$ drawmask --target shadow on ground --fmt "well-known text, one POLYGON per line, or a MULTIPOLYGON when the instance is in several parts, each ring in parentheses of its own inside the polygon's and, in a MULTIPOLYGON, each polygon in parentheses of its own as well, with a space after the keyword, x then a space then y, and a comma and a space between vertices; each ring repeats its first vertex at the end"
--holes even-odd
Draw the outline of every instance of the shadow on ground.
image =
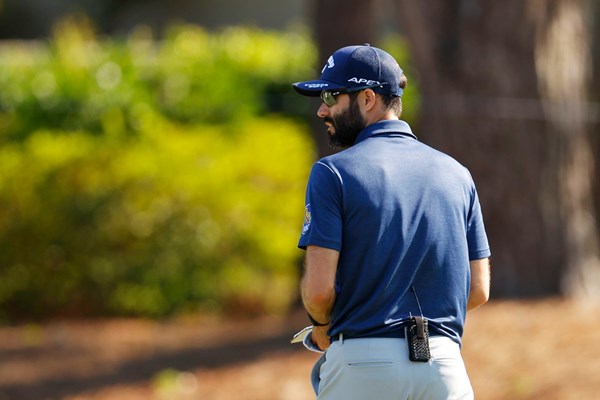
POLYGON ((26 332, 31 327, 5 328, 0 335, 0 339, 5 345, 0 344, 0 399, 43 400, 60 399, 117 385, 129 385, 151 381, 159 372, 167 370, 188 371, 219 368, 229 365, 250 362, 271 353, 301 351, 299 346, 290 344, 289 339, 304 323, 302 316, 295 314, 284 318, 269 318, 253 321, 204 323, 200 324, 186 323, 180 326, 150 322, 123 321, 113 322, 63 323, 42 328, 36 333, 26 332), (36 344, 27 343, 37 340, 26 337, 36 335, 38 339, 36 344))

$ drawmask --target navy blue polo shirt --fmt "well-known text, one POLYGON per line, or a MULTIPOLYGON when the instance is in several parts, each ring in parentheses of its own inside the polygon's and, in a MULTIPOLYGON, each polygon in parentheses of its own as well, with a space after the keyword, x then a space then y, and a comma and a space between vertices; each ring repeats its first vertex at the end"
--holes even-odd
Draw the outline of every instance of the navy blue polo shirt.
POLYGON ((324 158, 315 163, 311 171, 306 192, 306 213, 299 248, 314 245, 337 250, 340 254, 335 283, 336 299, 332 313, 332 323, 328 333, 332 336, 342 333, 350 337, 392 336, 403 329, 410 315, 420 315, 413 286, 425 317, 429 319, 431 333, 448 336, 460 344, 462 335, 470 284, 470 270, 469 261, 489 257, 490 253, 475 185, 468 170, 449 156, 418 141, 406 122, 398 120, 386 120, 370 125, 361 132, 353 146, 341 152, 324 158))

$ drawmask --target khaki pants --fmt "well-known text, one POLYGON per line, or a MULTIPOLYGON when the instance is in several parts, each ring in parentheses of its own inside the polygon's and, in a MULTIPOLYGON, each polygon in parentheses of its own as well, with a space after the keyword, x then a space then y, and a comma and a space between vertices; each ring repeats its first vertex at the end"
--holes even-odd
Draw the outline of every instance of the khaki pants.
POLYGON ((474 399, 473 393, 460 352, 459 345, 447 337, 434 336, 429 338, 432 359, 428 363, 410 361, 408 357, 408 347, 405 339, 386 338, 374 338, 339 340, 332 343, 325 356, 325 361, 320 367, 320 381, 318 385, 318 400, 431 400, 474 399))

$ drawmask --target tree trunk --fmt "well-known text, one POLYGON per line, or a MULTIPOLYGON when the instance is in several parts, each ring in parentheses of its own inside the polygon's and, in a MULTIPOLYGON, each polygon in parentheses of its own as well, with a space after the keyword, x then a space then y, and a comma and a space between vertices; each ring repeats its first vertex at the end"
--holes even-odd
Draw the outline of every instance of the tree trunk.
MULTIPOLYGON (((374 0, 313 0, 312 8, 314 13, 313 21, 315 21, 314 29, 319 51, 319 70, 325 63, 328 57, 336 50, 344 46, 375 42, 376 36, 376 21, 374 17, 374 0)), ((325 156, 333 152, 328 143, 328 139, 322 124, 314 118, 315 124, 312 129, 315 134, 319 157, 325 156)))
MULTIPOLYGON (((559 185, 559 199, 564 220, 566 243, 566 264, 567 270, 562 283, 563 292, 571 297, 600 298, 600 252, 595 213, 594 196, 595 168, 590 138, 588 132, 588 88, 591 83, 591 74, 590 33, 587 29, 584 16, 585 4, 583 0, 555 0, 552 7, 539 7, 535 12, 538 28, 536 52, 536 65, 542 94, 554 104, 559 106, 562 116, 552 125, 558 145, 561 150, 558 161, 559 185)), ((557 107, 547 107, 546 112, 549 118, 557 111, 557 107)))
POLYGON ((572 28, 573 24, 581 26, 582 0, 488 2, 459 0, 440 0, 424 2, 397 0, 400 23, 408 37, 416 67, 421 78, 423 112, 418 132, 424 141, 454 156, 471 170, 477 183, 493 253, 493 291, 496 296, 536 296, 562 293, 595 292, 592 286, 581 286, 599 271, 596 227, 593 223, 592 186, 594 174, 589 140, 581 113, 570 113, 566 105, 581 105, 585 98, 582 92, 589 78, 584 61, 589 40, 580 28, 572 28), (555 28, 563 24, 570 29, 566 34, 555 36, 555 28), (567 90, 561 86, 566 78, 576 87, 567 90), (553 80, 553 73, 565 74, 569 76, 553 80), (557 61, 549 67, 544 58, 557 61))
MULTIPOLYGON (((592 142, 592 148, 594 151, 594 159, 596 163, 596 172, 600 171, 600 73, 600 2, 592 0, 588 0, 588 15, 590 19, 592 28, 591 42, 592 64, 592 84, 590 87, 590 98, 593 103, 590 112, 592 117, 590 134, 592 142)), ((598 178, 594 183, 596 219, 597 226, 600 226, 600 183, 598 178)))

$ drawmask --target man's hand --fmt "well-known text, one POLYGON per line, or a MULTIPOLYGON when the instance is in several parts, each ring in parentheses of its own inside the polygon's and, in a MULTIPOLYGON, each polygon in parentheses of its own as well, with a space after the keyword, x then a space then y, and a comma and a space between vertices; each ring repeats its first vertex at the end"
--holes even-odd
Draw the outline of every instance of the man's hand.
POLYGON ((330 345, 330 338, 327 334, 327 329, 329 328, 330 324, 325 326, 320 327, 314 326, 311 335, 311 339, 314 344, 322 350, 325 351, 330 345))

